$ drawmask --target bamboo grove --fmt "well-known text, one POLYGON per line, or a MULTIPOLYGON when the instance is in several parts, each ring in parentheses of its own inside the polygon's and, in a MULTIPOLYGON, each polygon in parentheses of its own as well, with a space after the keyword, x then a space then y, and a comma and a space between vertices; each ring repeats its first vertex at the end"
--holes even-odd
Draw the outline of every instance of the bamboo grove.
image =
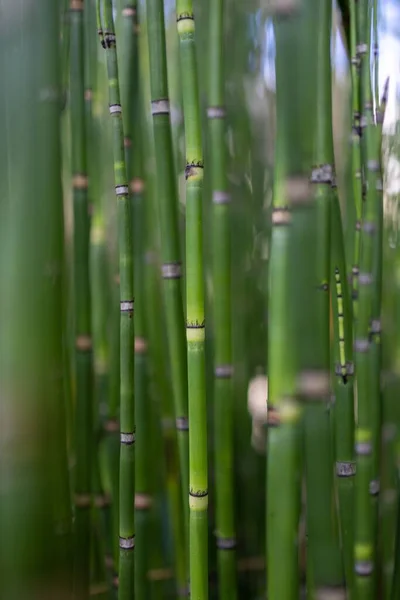
POLYGON ((0 0, 0 447, 0 597, 5 600, 159 600, 181 598, 196 600, 400 600, 400 274, 399 213, 400 105, 395 76, 378 54, 387 3, 382 0, 175 0, 0 0), (339 70, 336 49, 340 45, 342 58, 339 70))

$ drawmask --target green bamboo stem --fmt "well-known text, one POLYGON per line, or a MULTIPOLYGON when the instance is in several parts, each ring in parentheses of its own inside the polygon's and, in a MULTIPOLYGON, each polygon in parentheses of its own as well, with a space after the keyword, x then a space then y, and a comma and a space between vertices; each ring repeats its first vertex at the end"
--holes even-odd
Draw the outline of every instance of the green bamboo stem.
POLYGON ((213 205, 212 213, 213 233, 214 347, 214 425, 215 430, 214 447, 216 498, 215 514, 219 596, 221 600, 235 600, 237 596, 236 585, 236 538, 234 512, 233 428, 232 382, 233 368, 232 364, 231 315, 231 274, 230 197, 228 189, 225 138, 224 69, 223 50, 224 0, 217 0, 211 4, 209 13, 209 62, 208 120, 210 173, 213 205))
POLYGON ((373 53, 373 71, 374 77, 373 86, 374 84, 373 91, 374 101, 375 105, 375 109, 378 110, 378 103, 380 98, 379 93, 379 49, 378 26, 378 16, 379 0, 373 0, 373 38, 374 42, 373 53))
MULTIPOLYGON (((293 600, 299 596, 298 539, 301 488, 300 483, 300 423, 302 411, 295 396, 295 359, 293 311, 299 309, 291 304, 292 293, 291 280, 294 253, 300 251, 292 239, 291 211, 294 199, 293 194, 301 184, 296 177, 301 166, 299 147, 301 142, 295 125, 304 102, 300 88, 294 87, 298 92, 295 99, 295 110, 288 112, 293 103, 293 96, 287 91, 302 71, 297 58, 302 52, 301 32, 298 15, 294 14, 283 20, 277 14, 274 23, 276 46, 277 132, 275 154, 275 172, 270 259, 269 264, 269 286, 268 309, 269 316, 268 339, 268 426, 267 481, 267 596, 273 600, 293 600)), ((301 258, 295 262, 300 269, 301 258)))
POLYGON ((361 133, 360 120, 361 116, 360 107, 360 73, 359 36, 357 24, 357 0, 350 0, 351 51, 351 70, 352 92, 352 175, 353 203, 355 207, 356 215, 356 222, 354 236, 353 261, 351 273, 353 308, 353 314, 356 319, 357 313, 358 285, 360 242, 360 232, 362 212, 363 189, 363 185, 361 163, 361 133))
POLYGON ((162 0, 148 0, 147 5, 147 19, 150 67, 150 81, 151 105, 157 174, 157 185, 158 207, 160 218, 162 273, 168 345, 173 392, 176 425, 178 440, 179 456, 184 512, 183 516, 186 541, 188 546, 188 526, 189 520, 187 494, 189 486, 188 445, 187 362, 185 351, 184 318, 182 298, 181 267, 177 213, 177 195, 171 131, 166 50, 164 12, 162 0))
POLYGON ((76 598, 83 599, 88 598, 89 590, 91 518, 91 460, 93 421, 92 396, 92 354, 89 255, 89 226, 87 161, 86 150, 86 133, 84 91, 84 25, 83 2, 71 0, 70 5, 71 33, 71 63, 70 86, 72 180, 74 215, 74 283, 75 305, 75 341, 76 397, 75 420, 76 425, 75 520, 75 554, 74 587, 76 598))
POLYGON ((133 290, 133 255, 131 209, 124 153, 124 138, 120 97, 116 43, 111 0, 102 0, 101 21, 97 28, 102 30, 104 46, 106 50, 110 113, 113 123, 115 193, 117 198, 119 255, 120 295, 120 445, 119 542, 119 600, 131 600, 134 594, 135 513, 133 509, 135 492, 135 471, 134 467, 135 449, 134 361, 134 354, 132 350, 134 343, 134 332, 133 311, 134 307, 133 290))
POLYGON ((204 168, 202 148, 198 82, 195 39, 195 22, 192 0, 177 0, 176 5, 177 28, 179 40, 181 79, 185 133, 186 155, 185 175, 186 179, 186 326, 188 373, 189 425, 189 480, 190 544, 189 548, 190 566, 190 587, 192 600, 208 600, 208 529, 207 525, 208 503, 207 426, 207 417, 205 387, 205 356, 204 352, 205 334, 202 205, 203 172, 204 168))
POLYGON ((333 199, 332 184, 334 176, 332 120, 330 41, 332 6, 330 0, 323 0, 310 18, 310 23, 314 22, 316 29, 316 45, 315 94, 316 110, 313 135, 314 139, 313 165, 310 178, 316 210, 315 252, 314 297, 311 301, 316 314, 307 325, 316 329, 310 350, 308 371, 300 373, 302 385, 300 389, 305 400, 310 400, 305 409, 305 459, 307 506, 308 560, 312 561, 313 586, 317 597, 330 590, 344 587, 344 577, 338 531, 334 490, 332 445, 330 415, 326 405, 330 395, 330 341, 329 337, 330 327, 329 284, 331 278, 330 242, 331 232, 331 213, 333 199), (316 381, 315 388, 310 384, 316 381))
POLYGON ((371 351, 370 328, 373 307, 374 287, 373 258, 379 224, 377 193, 382 184, 378 174, 380 170, 377 139, 377 129, 374 124, 369 56, 369 38, 370 8, 367 1, 363 0, 359 7, 359 22, 361 51, 361 75, 363 110, 362 124, 364 141, 362 151, 366 174, 366 194, 361 233, 360 271, 359 282, 359 305, 355 344, 357 375, 357 424, 356 435, 357 471, 355 505, 355 599, 376 598, 375 538, 376 530, 373 508, 370 495, 376 494, 378 489, 373 477, 374 425, 373 419, 376 404, 379 400, 371 366, 371 351))
POLYGON ((332 206, 332 217, 331 244, 332 248, 331 263, 331 299, 333 311, 334 348, 333 356, 334 360, 334 386, 335 402, 333 412, 335 427, 335 446, 336 468, 340 524, 346 584, 348 597, 351 593, 353 576, 353 530, 354 478, 356 471, 354 452, 354 371, 351 307, 347 284, 343 232, 339 201, 335 191, 332 206))

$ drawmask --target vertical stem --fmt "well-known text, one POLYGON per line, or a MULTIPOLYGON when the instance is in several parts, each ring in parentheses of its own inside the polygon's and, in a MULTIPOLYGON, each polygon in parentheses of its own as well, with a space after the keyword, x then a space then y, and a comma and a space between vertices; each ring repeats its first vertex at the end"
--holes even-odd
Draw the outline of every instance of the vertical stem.
POLYGON ((210 158, 210 172, 212 193, 213 259, 214 322, 214 417, 215 439, 214 443, 216 499, 216 536, 218 567, 219 599, 224 600, 235 600, 237 596, 236 587, 236 536, 234 515, 233 420, 232 355, 231 324, 231 244, 230 195, 228 191, 226 150, 225 145, 224 63, 224 0, 216 0, 210 5, 209 38, 209 76, 208 109, 210 158))
POLYGON ((134 344, 134 329, 133 312, 134 308, 133 287, 133 254, 131 208, 125 163, 123 126, 118 74, 118 66, 115 34, 111 0, 102 0, 102 24, 99 28, 102 32, 104 45, 106 52, 109 95, 109 110, 113 122, 114 166, 115 190, 117 199, 120 285, 120 457, 119 530, 119 600, 131 600, 134 594, 135 511, 133 510, 135 491, 135 469, 134 465, 135 451, 134 355, 132 351, 134 344))
POLYGON ((70 81, 72 178, 74 215, 74 274, 75 320, 76 400, 76 446, 75 503, 76 510, 75 527, 75 562, 74 585, 76 597, 83 600, 89 596, 91 517, 91 456, 93 428, 92 389, 92 350, 89 261, 89 231, 88 188, 86 144, 86 123, 84 93, 85 78, 83 1, 79 0, 71 0, 70 5, 71 33, 71 74, 70 81))
POLYGON ((187 357, 185 352, 184 319, 182 295, 182 272, 179 248, 179 239, 177 213, 177 195, 171 131, 165 32, 163 0, 147 0, 147 18, 150 66, 151 107, 152 114, 157 173, 157 191, 160 219, 162 272, 167 334, 173 392, 176 425, 178 441, 180 471, 182 488, 184 529, 188 547, 188 527, 189 519, 187 495, 189 485, 188 446, 187 357))
POLYGON ((208 503, 207 428, 207 417, 205 387, 205 356, 204 352, 205 332, 203 259, 202 193, 204 164, 203 160, 195 38, 195 23, 192 0, 177 0, 176 6, 177 29, 179 38, 181 77, 185 133, 186 159, 185 175, 186 179, 186 324, 188 371, 189 413, 189 500, 190 522, 190 583, 192 600, 206 600, 208 596, 208 529, 207 525, 208 503))

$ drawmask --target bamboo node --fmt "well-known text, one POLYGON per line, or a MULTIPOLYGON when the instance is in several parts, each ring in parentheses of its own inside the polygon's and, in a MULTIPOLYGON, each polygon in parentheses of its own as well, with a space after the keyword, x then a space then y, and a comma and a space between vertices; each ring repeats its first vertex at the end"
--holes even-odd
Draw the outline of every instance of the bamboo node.
POLYGON ((73 11, 83 11, 83 0, 70 0, 70 10, 73 11))
POLYGON ((374 280, 373 274, 371 273, 360 272, 359 275, 358 280, 360 285, 367 286, 372 284, 374 280))
POLYGON ((128 196, 129 194, 129 189, 128 185, 124 184, 123 185, 119 185, 115 186, 115 192, 117 196, 128 196))
POLYGON ((212 200, 213 204, 218 205, 225 205, 230 203, 231 201, 231 196, 229 193, 230 192, 214 190, 212 194, 212 200))
POLYGON ((128 537, 119 537, 119 548, 127 550, 131 550, 135 548, 135 535, 128 537))
POLYGON ((105 508, 109 506, 110 506, 111 502, 110 496, 106 494, 97 494, 94 499, 94 506, 97 508, 105 508))
POLYGON ((291 221, 291 213, 288 207, 274 207, 272 213, 272 224, 276 226, 288 225, 291 221))
POLYGON ((75 174, 72 178, 72 184, 74 189, 82 189, 84 190, 88 188, 88 178, 86 175, 82 174, 75 174))
POLYGON ((300 373, 297 384, 298 386, 298 393, 306 399, 309 400, 325 400, 330 394, 330 378, 329 371, 323 370, 306 370, 300 373))
POLYGON ((121 114, 122 112, 122 108, 121 104, 117 103, 115 104, 113 104, 109 105, 109 112, 111 115, 116 114, 121 114))
POLYGON ((79 508, 89 508, 91 505, 91 496, 90 494, 80 493, 76 493, 74 497, 74 502, 76 507, 79 508))
POLYGON ((371 496, 375 496, 379 495, 380 489, 380 484, 379 480, 371 480, 369 484, 369 493, 371 496))
POLYGON ((380 171, 380 164, 378 160, 371 159, 367 161, 367 166, 368 170, 372 172, 376 172, 380 171))
POLYGON ((367 456, 371 454, 372 452, 372 443, 369 441, 358 441, 360 442, 356 442, 355 447, 356 454, 359 456, 367 456))
POLYGON ((224 106, 211 106, 207 108, 207 117, 210 119, 222 119, 226 117, 226 110, 224 106))
POLYGON ((190 488, 189 495, 189 506, 190 510, 197 511, 202 511, 207 510, 208 506, 208 490, 200 490, 195 492, 190 488))
POLYGON ((232 550, 236 549, 237 545, 237 541, 236 537, 230 537, 226 538, 221 536, 216 535, 216 547, 220 550, 232 550))
POLYGON ((393 423, 387 423, 383 426, 382 430, 382 434, 383 440, 387 443, 392 441, 396 438, 397 432, 397 425, 393 423))
POLYGON ((355 572, 357 575, 364 576, 368 576, 372 574, 374 569, 373 561, 369 560, 360 561, 362 560, 355 562, 355 572))
POLYGON ((285 194, 287 198, 289 203, 293 205, 299 205, 311 202, 311 191, 308 178, 306 177, 291 177, 286 179, 285 186, 285 194))
POLYGON ((231 378, 234 374, 234 369, 233 365, 229 364, 225 364, 227 365, 218 365, 215 367, 214 374, 216 378, 226 379, 231 378))
POLYGON ((151 112, 153 116, 160 115, 169 115, 170 111, 170 105, 168 97, 167 98, 154 100, 151 103, 151 112))
POLYGON ((136 15, 136 7, 132 6, 128 6, 128 7, 123 8, 122 12, 122 16, 127 17, 132 17, 136 15))
POLYGON ((329 184, 331 185, 334 178, 334 170, 332 165, 328 164, 324 164, 313 167, 311 172, 310 181, 313 184, 329 184))
POLYGON ((368 51, 368 44, 364 43, 362 43, 356 45, 356 51, 358 55, 366 54, 368 51))
POLYGON ((76 337, 76 348, 81 351, 87 351, 91 350, 92 346, 92 340, 90 336, 86 335, 81 335, 76 337))
POLYGON ((338 586, 321 587, 316 590, 316 600, 346 600, 347 596, 346 593, 346 589, 342 585, 338 586))
POLYGON ((370 347, 370 340, 367 338, 359 338, 354 340, 354 350, 357 352, 361 353, 365 353, 369 351, 370 347))
POLYGON ((147 510, 151 508, 153 503, 152 497, 150 495, 143 493, 136 493, 135 496, 135 509, 138 510, 147 510))
POLYGON ((381 325, 381 320, 379 319, 373 319, 371 322, 371 333, 374 334, 380 334, 382 330, 381 325))
POLYGON ((132 193, 135 194, 141 194, 144 190, 145 185, 143 179, 137 177, 133 179, 132 179, 130 183, 130 188, 132 193))
POLYGON ((132 314, 134 310, 134 301, 129 301, 131 300, 127 301, 120 301, 120 311, 121 313, 125 313, 132 314))
POLYGON ((300 4, 299 0, 267 0, 267 9, 269 13, 277 17, 287 17, 297 12, 298 7, 299 8, 300 4))
POLYGON ((353 461, 336 461, 336 473, 338 477, 351 477, 355 475, 356 473, 356 463, 353 461))
POLYGON ((164 263, 161 268, 162 278, 165 279, 180 279, 182 274, 181 263, 179 262, 173 262, 171 263, 164 263))
POLYGON ((134 350, 136 354, 145 354, 147 351, 148 346, 147 341, 145 338, 138 336, 136 338, 135 336, 134 346, 134 350))
POLYGON ((135 443, 136 437, 134 432, 132 433, 125 433, 121 432, 120 435, 120 440, 121 444, 127 445, 131 445, 135 443))
POLYGON ((149 580, 152 581, 164 581, 172 579, 173 575, 173 571, 170 569, 164 568, 166 569, 153 569, 149 570, 147 575, 149 580))
POLYGON ((175 426, 177 431, 188 431, 189 429, 189 421, 187 417, 177 417, 175 422, 175 426))
POLYGON ((85 101, 91 101, 93 97, 93 92, 91 88, 86 88, 84 92, 84 97, 85 101))
POLYGON ((119 424, 117 420, 115 419, 108 419, 104 424, 104 430, 109 433, 112 433, 119 432, 119 424))

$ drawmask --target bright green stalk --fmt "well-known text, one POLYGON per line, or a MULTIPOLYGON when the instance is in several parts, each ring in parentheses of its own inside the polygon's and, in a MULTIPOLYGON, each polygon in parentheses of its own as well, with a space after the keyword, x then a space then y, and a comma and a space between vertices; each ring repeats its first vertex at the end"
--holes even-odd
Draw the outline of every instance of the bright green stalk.
POLYGON ((171 131, 166 54, 164 11, 162 0, 147 0, 147 19, 150 67, 150 80, 151 104, 157 174, 157 191, 160 220, 162 273, 169 356, 171 361, 171 375, 178 442, 184 513, 184 522, 187 545, 188 543, 188 524, 189 520, 187 494, 189 486, 188 475, 188 448, 187 361, 185 350, 183 305, 182 300, 181 268, 177 214, 177 195, 171 131))
POLYGON ((186 157, 185 175, 186 179, 186 321, 188 361, 189 423, 189 499, 190 521, 190 584, 192 600, 208 600, 208 528, 207 524, 208 506, 207 424, 207 417, 205 387, 205 356, 204 352, 205 334, 202 213, 203 161, 195 37, 195 24, 192 0, 177 0, 176 6, 177 29, 179 38, 182 94, 185 131, 186 157))
POLYGON ((355 344, 357 373, 357 420, 356 439, 357 469, 355 507, 355 600, 368 600, 376 597, 375 556, 375 539, 376 531, 374 514, 370 495, 378 493, 377 485, 373 478, 374 426, 373 418, 376 414, 375 403, 379 401, 373 373, 371 369, 371 351, 370 328, 374 297, 374 253, 379 223, 379 213, 377 192, 382 185, 381 179, 378 175, 380 168, 377 139, 377 129, 374 124, 370 70, 369 65, 369 21, 370 12, 367 0, 363 0, 360 4, 359 11, 360 39, 362 43, 362 60, 361 71, 363 114, 362 120, 363 130, 363 158, 366 174, 366 197, 362 224, 359 285, 359 302, 355 344))
POLYGON ((75 504, 76 508, 75 525, 75 561, 74 584, 76 597, 83 600, 89 596, 90 546, 91 528, 90 524, 91 488, 91 455, 93 424, 92 395, 92 355, 89 256, 89 226, 87 161, 86 150, 86 133, 84 91, 84 35, 83 2, 71 0, 70 4, 71 32, 71 71, 70 82, 72 178, 74 215, 74 275, 75 317, 76 405, 75 409, 76 443, 75 504))
POLYGON ((225 124, 223 47, 224 0, 215 0, 210 6, 209 39, 209 72, 208 113, 209 125, 210 167, 213 209, 212 221, 213 225, 213 280, 214 302, 214 407, 215 448, 216 516, 216 541, 217 545, 219 598, 223 600, 233 600, 237 597, 236 586, 236 538, 234 513, 233 422, 232 351, 231 328, 231 245, 230 196, 228 190, 225 139, 225 124))
POLYGON ((360 232, 362 212, 362 201, 363 197, 362 182, 361 157, 360 98, 360 59, 358 42, 357 13, 357 0, 350 0, 351 53, 352 107, 352 182, 353 196, 352 200, 354 204, 356 213, 356 223, 354 235, 353 262, 351 274, 352 288, 353 310, 354 316, 357 316, 358 285, 360 242, 360 232))
POLYGON ((328 589, 342 587, 344 583, 342 560, 339 541, 334 490, 332 445, 330 416, 327 405, 330 389, 329 369, 330 365, 330 338, 329 284, 331 277, 330 245, 331 229, 331 207, 333 200, 332 183, 334 176, 332 122, 330 38, 331 31, 332 5, 330 0, 320 1, 310 20, 316 24, 316 53, 315 90, 316 113, 315 118, 313 162, 314 166, 311 173, 311 181, 316 209, 316 235, 314 251, 316 255, 316 265, 314 285, 314 306, 316 313, 308 327, 315 327, 314 339, 309 349, 312 373, 299 373, 304 383, 303 397, 310 401, 305 410, 305 457, 307 508, 308 560, 312 560, 312 576, 316 596, 321 595, 328 589), (308 383, 315 377, 316 389, 308 383))
POLYGON ((334 389, 335 401, 333 412, 335 427, 335 445, 336 469, 341 535, 346 583, 349 597, 352 588, 353 572, 353 530, 354 478, 356 471, 356 467, 354 459, 354 376, 353 349, 351 311, 350 298, 348 292, 342 223, 339 202, 335 191, 332 206, 332 217, 331 240, 332 249, 331 270, 331 299, 333 311, 334 346, 334 389))
POLYGON ((122 111, 120 100, 116 43, 111 0, 102 0, 102 24, 103 38, 106 51, 109 94, 109 109, 113 124, 115 190, 117 199, 119 252, 120 290, 120 446, 119 543, 119 600, 131 600, 134 594, 135 513, 133 509, 135 492, 135 469, 134 464, 135 430, 134 379, 134 330, 133 311, 134 307, 133 292, 133 255, 131 209, 125 162, 122 111))
POLYGON ((293 600, 299 598, 298 547, 298 534, 301 492, 300 479, 300 425, 301 411, 295 396, 295 356, 293 318, 297 305, 291 303, 291 265, 293 245, 290 208, 293 200, 291 192, 295 191, 299 182, 296 178, 301 163, 299 149, 300 137, 296 125, 304 100, 300 90, 293 81, 301 71, 297 59, 302 51, 301 31, 299 27, 299 15, 295 13, 284 19, 277 15, 274 24, 276 43, 277 127, 275 157, 275 172, 270 261, 269 266, 269 289, 268 308, 269 316, 268 339, 268 422, 267 481, 267 583, 268 597, 272 600, 293 600), (291 85, 298 92, 295 97, 288 93, 291 85), (296 108, 291 111, 292 103, 296 108))

